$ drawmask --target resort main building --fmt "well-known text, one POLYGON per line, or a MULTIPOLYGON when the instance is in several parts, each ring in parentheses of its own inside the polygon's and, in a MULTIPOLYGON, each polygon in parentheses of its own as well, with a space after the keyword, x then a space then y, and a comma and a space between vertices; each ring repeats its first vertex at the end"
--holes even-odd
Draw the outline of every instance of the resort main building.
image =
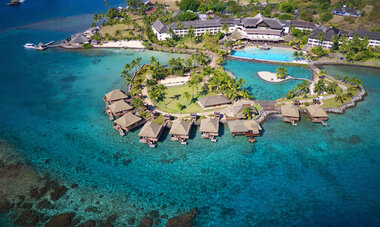
POLYGON ((284 41, 284 37, 289 33, 290 26, 296 29, 311 31, 308 41, 308 45, 313 47, 318 46, 328 49, 332 47, 332 42, 334 35, 339 37, 344 34, 351 40, 356 33, 361 39, 368 36, 369 46, 373 47, 380 46, 380 32, 359 31, 351 32, 342 31, 336 28, 322 26, 311 22, 307 22, 291 20, 281 20, 274 18, 265 18, 259 12, 255 17, 237 18, 222 18, 207 20, 186 21, 178 22, 174 22, 168 25, 159 20, 152 23, 152 29, 158 40, 162 41, 167 39, 171 39, 173 34, 182 37, 188 34, 189 31, 192 27, 195 36, 204 35, 207 31, 211 34, 215 34, 223 30, 223 26, 227 25, 229 33, 236 39, 265 42, 280 42, 284 41), (322 33, 324 39, 320 39, 320 33, 322 33))

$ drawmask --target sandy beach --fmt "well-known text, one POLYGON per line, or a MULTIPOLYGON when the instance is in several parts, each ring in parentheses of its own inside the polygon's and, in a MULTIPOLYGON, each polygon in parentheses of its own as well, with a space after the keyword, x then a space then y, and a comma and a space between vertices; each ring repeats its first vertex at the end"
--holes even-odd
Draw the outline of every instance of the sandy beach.
POLYGON ((260 78, 264 80, 269 82, 278 83, 282 82, 291 78, 292 77, 288 76, 284 79, 277 78, 277 77, 276 73, 274 73, 266 71, 261 71, 257 73, 260 78))
POLYGON ((122 48, 139 49, 144 49, 145 47, 142 43, 142 41, 133 40, 129 41, 125 41, 124 40, 120 41, 110 41, 101 45, 94 45, 94 47, 100 48, 98 47, 105 48, 122 48))

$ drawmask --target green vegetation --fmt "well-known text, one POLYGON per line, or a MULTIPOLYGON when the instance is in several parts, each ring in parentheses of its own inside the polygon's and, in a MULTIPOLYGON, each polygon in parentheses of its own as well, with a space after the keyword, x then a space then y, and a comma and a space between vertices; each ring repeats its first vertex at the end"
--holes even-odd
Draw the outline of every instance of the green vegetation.
POLYGON ((304 98, 306 98, 308 94, 309 92, 310 94, 310 90, 309 83, 306 81, 301 82, 303 83, 297 83, 296 87, 295 88, 290 90, 286 95, 286 98, 289 99, 293 99, 294 97, 303 95, 304 98))
POLYGON ((195 13, 189 12, 186 12, 178 14, 178 16, 177 17, 179 21, 190 21, 198 19, 198 15, 195 13))
POLYGON ((91 44, 85 43, 83 45, 82 43, 82 48, 85 49, 93 47, 91 44))
POLYGON ((165 99, 160 101, 156 103, 157 108, 163 111, 171 113, 177 113, 182 110, 182 113, 203 112, 203 111, 197 102, 198 98, 216 95, 216 93, 211 92, 207 92, 207 90, 200 84, 196 86, 200 92, 198 94, 194 94, 194 93, 195 87, 189 87, 188 85, 177 86, 173 87, 167 87, 166 92, 165 99), (184 93, 193 94, 195 95, 189 97, 184 93), (178 104, 181 104, 180 109, 178 104))
POLYGON ((276 70, 276 74, 278 78, 283 79, 285 79, 287 76, 287 71, 286 67, 278 67, 276 70))
POLYGON ((374 56, 374 50, 370 47, 368 47, 368 39, 366 36, 365 38, 361 40, 358 36, 356 33, 351 41, 346 37, 345 36, 341 37, 340 42, 341 40, 341 44, 339 47, 339 52, 343 53, 343 54, 347 61, 364 61, 374 56))

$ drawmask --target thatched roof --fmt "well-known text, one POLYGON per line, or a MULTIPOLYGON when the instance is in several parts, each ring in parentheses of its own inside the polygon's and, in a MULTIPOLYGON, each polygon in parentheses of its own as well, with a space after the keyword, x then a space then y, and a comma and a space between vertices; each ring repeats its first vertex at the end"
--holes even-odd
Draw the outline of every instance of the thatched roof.
POLYGON ((176 135, 186 136, 189 135, 190 130, 191 126, 191 122, 185 121, 182 119, 178 119, 174 121, 173 120, 173 124, 169 132, 169 134, 176 135))
POLYGON ((114 101, 123 99, 127 98, 127 97, 124 92, 123 92, 119 89, 115 89, 105 95, 105 97, 106 97, 108 101, 114 101))
MULTIPOLYGON (((244 118, 243 110, 247 107, 247 106, 232 106, 232 111, 234 115, 238 118, 244 118)), ((257 114, 258 114, 258 113, 257 109, 253 106, 249 106, 252 112, 252 113, 257 114)))
POLYGON ((219 131, 219 120, 215 118, 206 118, 201 120, 200 129, 201 132, 216 133, 220 132, 219 131))
POLYGON ((119 124, 122 128, 126 128, 140 121, 142 118, 135 115, 130 112, 128 112, 118 119, 114 121, 115 123, 119 124))
POLYGON ((230 129, 231 133, 241 133, 248 132, 249 130, 241 120, 235 120, 233 121, 228 121, 228 125, 230 129))
POLYGON ((71 42, 75 43, 79 43, 80 44, 85 43, 90 41, 90 39, 81 34, 78 34, 72 38, 71 42))
POLYGON ((233 31, 229 37, 230 39, 234 41, 238 40, 243 39, 243 38, 240 33, 239 33, 237 29, 233 31))
POLYGON ((320 105, 316 104, 308 106, 306 108, 309 113, 311 117, 328 117, 328 115, 320 105))
POLYGON ((255 134, 259 134, 262 129, 260 125, 257 121, 253 120, 244 120, 243 123, 248 130, 253 132, 255 134))
POLYGON ((306 44, 302 47, 302 51, 306 51, 307 52, 311 51, 311 47, 312 48, 310 45, 306 44))
POLYGON ((294 117, 299 118, 299 112, 298 107, 295 106, 291 104, 283 104, 281 108, 282 116, 289 117, 294 117))
POLYGON ((110 105, 109 108, 111 109, 112 113, 116 113, 129 110, 133 109, 133 107, 131 106, 123 100, 120 100, 110 105))
POLYGON ((207 108, 208 107, 220 105, 227 104, 231 103, 232 102, 223 95, 215 95, 217 96, 204 97, 200 98, 199 101, 199 102, 203 108, 207 108))
POLYGON ((148 121, 143 127, 139 133, 138 136, 142 137, 157 138, 160 133, 162 129, 163 125, 158 124, 151 121, 148 121))

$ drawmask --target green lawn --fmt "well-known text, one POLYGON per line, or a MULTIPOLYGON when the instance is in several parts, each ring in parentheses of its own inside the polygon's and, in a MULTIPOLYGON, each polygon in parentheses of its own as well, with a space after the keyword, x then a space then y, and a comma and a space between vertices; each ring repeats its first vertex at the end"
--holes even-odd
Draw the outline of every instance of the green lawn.
MULTIPOLYGON (((339 107, 343 104, 339 101, 336 101, 335 98, 333 98, 331 99, 323 100, 323 105, 321 105, 325 108, 341 108, 339 107)), ((347 98, 345 98, 344 102, 346 103, 351 102, 351 97, 347 98)))
MULTIPOLYGON (((197 95, 197 91, 190 88, 186 85, 181 85, 183 86, 178 86, 168 87, 166 91, 167 93, 165 96, 165 100, 163 101, 158 102, 156 105, 157 108, 163 111, 171 113, 185 113, 202 112, 206 112, 211 110, 204 111, 201 107, 200 107, 195 99, 202 97, 204 97, 213 96, 217 94, 213 92, 202 95, 197 95), (194 101, 188 100, 187 100, 183 97, 183 93, 187 91, 191 94, 194 94, 194 101), (182 111, 180 111, 177 106, 178 102, 179 103, 186 106, 185 107, 182 111)), ((202 88, 200 84, 199 87, 199 92, 201 93, 202 88)))

